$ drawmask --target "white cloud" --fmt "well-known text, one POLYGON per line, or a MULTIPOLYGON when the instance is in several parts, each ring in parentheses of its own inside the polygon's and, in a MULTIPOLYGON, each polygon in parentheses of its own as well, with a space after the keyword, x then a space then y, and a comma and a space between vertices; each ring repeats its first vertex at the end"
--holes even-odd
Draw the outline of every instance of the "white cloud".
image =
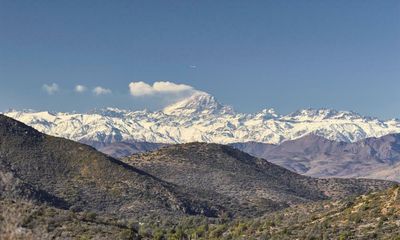
POLYGON ((87 89, 87 87, 83 85, 76 85, 75 88, 75 92, 82 93, 86 91, 87 89))
POLYGON ((197 91, 194 88, 188 85, 182 84, 178 84, 166 81, 164 81, 154 82, 153 85, 148 84, 144 82, 140 81, 141 82, 131 82, 129 85, 130 92, 132 96, 143 96, 164 93, 176 94, 185 93, 197 91))
POLYGON ((98 86, 93 89, 93 93, 96 95, 100 95, 111 94, 112 91, 109 89, 101 87, 102 86, 98 86))
POLYGON ((51 83, 53 84, 44 84, 42 87, 42 89, 48 93, 49 95, 53 95, 55 93, 59 91, 59 86, 55 83, 51 83))

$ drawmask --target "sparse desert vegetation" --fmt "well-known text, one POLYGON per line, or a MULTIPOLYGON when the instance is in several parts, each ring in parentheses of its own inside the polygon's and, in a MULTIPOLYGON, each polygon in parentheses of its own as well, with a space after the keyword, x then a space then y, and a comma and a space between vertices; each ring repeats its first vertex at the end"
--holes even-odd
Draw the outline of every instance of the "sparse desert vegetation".
POLYGON ((240 218, 236 219, 210 218, 198 216, 188 216, 177 219, 157 218, 150 218, 141 222, 133 220, 120 221, 116 215, 98 215, 87 212, 75 212, 37 205, 23 201, 1 201, 0 232, 2 239, 58 239, 62 238, 85 239, 167 239, 278 239, 383 239, 398 240, 400 235, 400 186, 394 186, 384 191, 375 192, 338 201, 324 201, 299 205, 270 213, 258 218, 250 219, 240 218))

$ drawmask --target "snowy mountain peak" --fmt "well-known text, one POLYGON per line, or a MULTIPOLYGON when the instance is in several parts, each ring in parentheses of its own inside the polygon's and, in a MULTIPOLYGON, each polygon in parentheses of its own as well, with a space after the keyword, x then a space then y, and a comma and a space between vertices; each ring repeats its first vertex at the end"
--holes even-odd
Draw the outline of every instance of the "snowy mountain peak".
POLYGON ((97 114, 102 116, 115 117, 121 117, 129 111, 117 108, 107 107, 108 108, 95 109, 91 111, 88 112, 88 114, 97 114))
POLYGON ((332 109, 320 108, 322 109, 315 109, 310 108, 306 109, 303 109, 295 112, 286 116, 286 118, 290 118, 296 120, 313 120, 334 119, 349 119, 347 120, 356 119, 360 119, 362 118, 366 119, 370 119, 371 118, 361 116, 361 115, 354 112, 348 111, 339 111, 332 109))
POLYGON ((168 106, 163 109, 163 112, 168 115, 190 115, 197 114, 195 115, 210 114, 235 114, 231 107, 220 104, 215 98, 215 97, 207 93, 198 91, 191 96, 168 106))
POLYGON ((280 117, 280 115, 276 112, 274 108, 265 108, 267 109, 264 109, 260 112, 256 114, 258 115, 256 116, 261 117, 265 119, 271 119, 280 117))

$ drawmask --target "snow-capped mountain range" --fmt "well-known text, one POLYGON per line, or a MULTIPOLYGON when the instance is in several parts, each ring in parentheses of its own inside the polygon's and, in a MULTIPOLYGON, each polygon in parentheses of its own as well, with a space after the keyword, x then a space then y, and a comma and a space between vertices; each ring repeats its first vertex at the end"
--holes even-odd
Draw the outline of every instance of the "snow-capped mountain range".
POLYGON ((60 113, 29 111, 19 111, 11 110, 3 114, 22 122, 40 131, 50 135, 62 137, 81 142, 97 142, 108 143, 125 141, 132 142, 183 143, 196 141, 201 142, 225 143, 244 142, 257 142, 278 144, 288 140, 296 139, 312 133, 328 139, 337 141, 354 142, 369 137, 378 137, 393 133, 400 133, 400 120, 393 120, 383 121, 375 118, 365 117, 353 112, 324 109, 304 109, 288 115, 280 115, 272 109, 266 109, 254 114, 236 113, 231 107, 220 104, 214 97, 204 92, 198 92, 190 97, 166 107, 160 111, 130 111, 113 108, 108 108, 87 113, 60 113))

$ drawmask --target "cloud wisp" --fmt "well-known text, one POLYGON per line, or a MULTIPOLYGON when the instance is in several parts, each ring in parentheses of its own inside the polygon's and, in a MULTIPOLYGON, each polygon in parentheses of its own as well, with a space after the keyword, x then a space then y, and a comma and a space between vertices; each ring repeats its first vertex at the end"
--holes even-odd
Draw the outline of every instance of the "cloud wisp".
POLYGON ((59 91, 59 86, 55 83, 51 83, 53 84, 44 84, 42 87, 42 88, 47 94, 52 95, 59 91))
POLYGON ((97 96, 110 94, 113 92, 110 89, 104 88, 100 86, 95 87, 93 90, 92 90, 95 95, 97 96))
POLYGON ((74 91, 78 93, 82 93, 86 91, 87 89, 87 87, 83 85, 76 85, 74 89, 74 91))
POLYGON ((177 84, 172 82, 166 81, 161 81, 155 82, 151 85, 141 81, 137 82, 131 82, 129 85, 130 94, 133 96, 137 97, 144 96, 149 96, 159 94, 173 94, 175 95, 192 93, 196 91, 193 87, 185 84, 177 84))

